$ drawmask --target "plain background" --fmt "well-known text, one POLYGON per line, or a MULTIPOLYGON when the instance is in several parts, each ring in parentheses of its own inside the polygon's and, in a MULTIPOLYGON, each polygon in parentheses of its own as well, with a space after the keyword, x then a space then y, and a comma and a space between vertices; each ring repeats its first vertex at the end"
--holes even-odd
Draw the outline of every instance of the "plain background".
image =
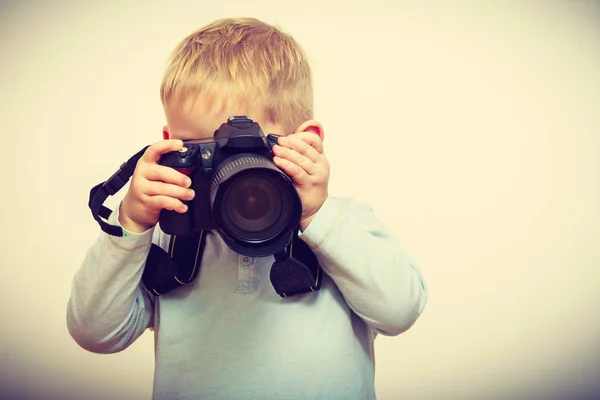
MULTIPOLYGON (((79 349, 66 330, 65 313, 72 277, 100 230, 87 209, 89 189, 110 176, 131 154, 160 139, 164 119, 157 90, 169 53, 186 34, 219 17, 254 16, 277 25, 293 35, 307 51, 313 66, 317 117, 325 127, 325 149, 332 166, 331 193, 353 196, 369 203, 409 253, 419 262, 431 293, 423 317, 404 335, 376 339, 376 385, 379 399, 592 399, 600 377, 599 269, 600 265, 600 4, 594 1, 398 2, 380 0, 332 2, 224 1, 12 1, 0 2, 0 101, 2 206, 0 210, 2 234, 0 294, 1 398, 40 399, 150 399, 154 364, 152 335, 148 333, 123 353, 99 356, 79 349)), ((108 203, 113 207, 123 191, 108 203)))

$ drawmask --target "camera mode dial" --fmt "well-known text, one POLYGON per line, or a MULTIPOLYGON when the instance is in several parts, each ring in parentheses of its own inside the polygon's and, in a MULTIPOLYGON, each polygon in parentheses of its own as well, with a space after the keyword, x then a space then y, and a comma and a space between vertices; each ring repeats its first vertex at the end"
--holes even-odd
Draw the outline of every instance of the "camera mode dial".
POLYGON ((194 144, 188 144, 184 143, 182 150, 171 152, 164 155, 161 160, 161 164, 180 170, 186 170, 198 166, 201 162, 201 154, 199 146, 194 144))

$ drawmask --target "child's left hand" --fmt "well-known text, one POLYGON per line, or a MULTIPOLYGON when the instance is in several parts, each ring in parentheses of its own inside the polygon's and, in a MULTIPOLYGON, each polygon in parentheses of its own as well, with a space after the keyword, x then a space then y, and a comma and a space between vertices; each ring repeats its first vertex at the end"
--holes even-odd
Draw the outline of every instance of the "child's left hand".
POLYGON ((292 178, 299 194, 302 204, 302 214, 299 228, 304 231, 308 226, 328 196, 328 184, 330 173, 329 163, 323 151, 323 142, 319 135, 311 132, 298 132, 288 136, 278 138, 278 144, 273 147, 274 163, 292 178))

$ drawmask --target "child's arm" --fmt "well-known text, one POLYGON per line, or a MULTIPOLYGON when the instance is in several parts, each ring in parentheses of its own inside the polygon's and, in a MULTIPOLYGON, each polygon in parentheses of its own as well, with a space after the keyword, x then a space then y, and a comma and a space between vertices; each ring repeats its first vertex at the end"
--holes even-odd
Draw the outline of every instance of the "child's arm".
POLYGON ((173 169, 158 164, 161 155, 171 151, 180 150, 184 143, 180 140, 163 140, 148 147, 137 164, 127 193, 120 206, 109 218, 111 225, 120 225, 127 234, 122 237, 111 236, 103 232, 88 252, 82 265, 74 277, 71 296, 67 309, 67 322, 70 333, 76 342, 86 349, 100 353, 110 353, 120 351, 128 347, 149 327, 153 325, 153 306, 152 299, 141 286, 141 279, 147 256, 150 250, 154 229, 163 208, 185 213, 186 207, 182 201, 193 199, 194 193, 189 189, 190 179, 173 169))
POLYGON ((370 208, 354 200, 329 197, 325 202, 308 227, 300 236, 312 248, 325 271, 335 282, 351 309, 376 331, 389 336, 398 335, 411 327, 423 311, 427 298, 427 291, 425 283, 417 266, 403 250, 373 213, 370 208))
POLYGON ((426 302, 427 294, 425 283, 416 265, 389 234, 385 228, 368 207, 356 202, 328 197, 329 164, 323 150, 323 134, 321 125, 315 121, 307 121, 295 134, 279 139, 278 145, 273 148, 276 164, 292 177, 302 201, 303 211, 300 227, 303 231, 301 236, 314 251, 324 269, 335 282, 353 311, 378 332, 387 335, 396 335, 408 329, 420 315, 426 302))
MULTIPOLYGON (((80 268, 73 279, 71 296, 67 306, 67 326, 72 337, 82 348, 97 353, 114 353, 129 347, 147 328, 153 326, 153 299, 141 286, 141 276, 150 247, 154 228, 140 234, 128 232, 126 236, 120 237, 111 236, 103 232, 89 250, 80 268)), ((117 210, 108 218, 111 224, 118 225, 117 210)))

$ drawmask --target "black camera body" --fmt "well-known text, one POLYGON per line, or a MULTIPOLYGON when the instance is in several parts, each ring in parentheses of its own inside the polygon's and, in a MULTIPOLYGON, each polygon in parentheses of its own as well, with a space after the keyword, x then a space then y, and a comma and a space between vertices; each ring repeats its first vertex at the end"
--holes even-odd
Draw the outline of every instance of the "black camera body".
POLYGON ((215 131, 213 138, 185 140, 183 150, 167 153, 161 157, 159 164, 173 168, 189 176, 192 181, 191 187, 196 193, 194 200, 184 202, 189 209, 183 214, 163 209, 158 224, 165 233, 173 235, 185 235, 204 230, 216 229, 228 246, 239 254, 256 257, 272 255, 286 247, 298 229, 302 208, 300 199, 291 178, 273 163, 272 147, 277 143, 278 136, 273 134, 265 135, 258 124, 245 116, 235 116, 230 118, 215 131))

